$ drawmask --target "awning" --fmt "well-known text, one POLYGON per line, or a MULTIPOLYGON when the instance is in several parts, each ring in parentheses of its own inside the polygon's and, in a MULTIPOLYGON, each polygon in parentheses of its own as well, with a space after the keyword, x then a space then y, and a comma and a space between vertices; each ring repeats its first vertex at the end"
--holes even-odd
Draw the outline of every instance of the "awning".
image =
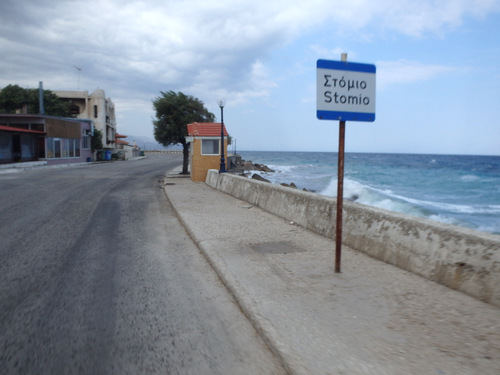
POLYGON ((81 138, 81 126, 80 122, 65 120, 67 119, 51 118, 47 118, 45 122, 45 126, 47 137, 64 138, 77 139, 81 138))
POLYGON ((27 133, 41 134, 45 134, 46 133, 42 131, 32 130, 26 129, 13 127, 2 125, 0 125, 0 131, 20 132, 27 133))

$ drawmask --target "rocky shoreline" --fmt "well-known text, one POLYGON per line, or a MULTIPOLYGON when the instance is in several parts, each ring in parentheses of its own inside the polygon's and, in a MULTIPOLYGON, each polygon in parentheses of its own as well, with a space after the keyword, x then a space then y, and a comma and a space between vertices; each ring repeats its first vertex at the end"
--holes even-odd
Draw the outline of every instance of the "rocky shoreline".
MULTIPOLYGON (((259 174, 253 172, 258 172, 275 173, 276 171, 263 164, 254 163, 250 160, 248 161, 244 160, 238 155, 234 155, 228 158, 229 169, 228 172, 234 174, 245 177, 265 182, 272 183, 271 181, 263 177, 259 174)), ((288 183, 282 183, 279 185, 286 187, 297 189, 299 189, 294 182, 288 183)), ((310 191, 303 187, 302 191, 310 191)))
MULTIPOLYGON (((241 156, 237 155, 233 155, 228 158, 228 172, 230 173, 249 178, 265 182, 272 183, 272 182, 259 174, 254 172, 276 173, 276 171, 263 164, 254 163, 250 160, 248 161, 241 159, 241 156)), ((293 182, 288 183, 280 183, 281 186, 292 188, 297 190, 300 188, 293 182)), ((359 196, 357 194, 353 194, 348 197, 344 196, 344 199, 350 201, 354 202, 358 200, 359 196)), ((301 189, 302 191, 311 192, 315 193, 315 190, 310 190, 305 187, 301 189)))

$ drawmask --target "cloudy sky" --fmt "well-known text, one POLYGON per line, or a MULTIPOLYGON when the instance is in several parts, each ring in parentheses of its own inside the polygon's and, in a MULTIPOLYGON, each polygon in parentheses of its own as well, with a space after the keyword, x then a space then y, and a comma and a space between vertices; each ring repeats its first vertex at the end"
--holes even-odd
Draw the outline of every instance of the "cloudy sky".
POLYGON ((151 0, 147 1, 107 0, 0 0, 0 87, 12 84, 35 88, 41 80, 47 90, 94 90, 101 87, 115 103, 120 134, 153 137, 153 100, 162 91, 175 90, 197 97, 221 120, 217 99, 225 98, 224 120, 239 150, 306 151, 338 151, 338 121, 316 119, 316 63, 318 59, 339 60, 342 52, 348 53, 348 61, 376 64, 376 122, 347 122, 346 152, 393 152, 500 155, 500 0, 199 0, 151 0))

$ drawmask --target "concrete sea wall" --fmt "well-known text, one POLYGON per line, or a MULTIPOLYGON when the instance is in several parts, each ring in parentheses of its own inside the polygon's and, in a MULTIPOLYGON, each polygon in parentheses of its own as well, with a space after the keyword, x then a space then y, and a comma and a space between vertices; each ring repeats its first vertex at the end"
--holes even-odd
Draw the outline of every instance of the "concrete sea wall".
MULTIPOLYGON (((481 232, 402 214, 345 201, 343 207, 343 244, 381 260, 463 292, 480 300, 500 307, 500 236, 481 232)), ((336 199, 230 174, 219 174, 217 170, 208 170, 206 182, 209 186, 254 205, 312 231, 329 238, 335 238, 336 199)))

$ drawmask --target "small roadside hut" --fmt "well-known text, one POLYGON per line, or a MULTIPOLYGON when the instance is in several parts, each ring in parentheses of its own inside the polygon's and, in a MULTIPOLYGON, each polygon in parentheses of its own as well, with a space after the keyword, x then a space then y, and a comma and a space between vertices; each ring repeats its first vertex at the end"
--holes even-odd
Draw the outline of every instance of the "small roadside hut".
MULTIPOLYGON (((188 136, 186 141, 191 143, 190 150, 190 161, 191 179, 194 181, 205 181, 208 169, 219 169, 220 165, 221 150, 220 146, 221 140, 221 123, 201 123, 195 122, 187 125, 188 136)), ((224 139, 224 154, 227 158, 227 138, 228 134, 225 125, 223 129, 224 139)))

